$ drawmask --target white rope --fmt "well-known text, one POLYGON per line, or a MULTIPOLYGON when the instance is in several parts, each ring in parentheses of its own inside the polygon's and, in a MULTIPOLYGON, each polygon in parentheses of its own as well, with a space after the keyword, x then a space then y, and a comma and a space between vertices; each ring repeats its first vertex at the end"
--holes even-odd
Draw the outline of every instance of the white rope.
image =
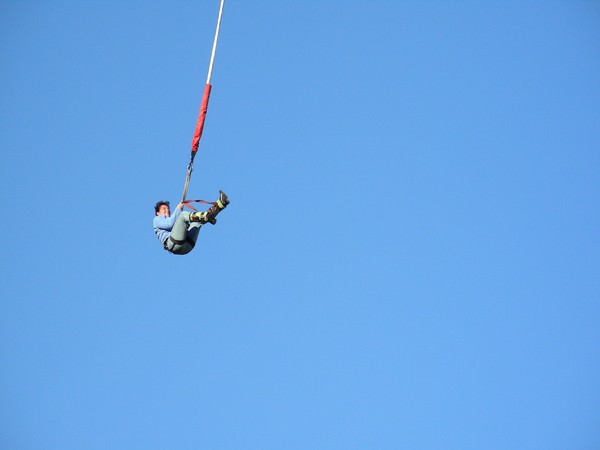
POLYGON ((222 13, 223 13, 224 3, 225 0, 221 0, 218 18, 213 46, 211 56, 206 84, 210 84, 212 73, 213 66, 215 57, 218 39, 220 28, 222 13))

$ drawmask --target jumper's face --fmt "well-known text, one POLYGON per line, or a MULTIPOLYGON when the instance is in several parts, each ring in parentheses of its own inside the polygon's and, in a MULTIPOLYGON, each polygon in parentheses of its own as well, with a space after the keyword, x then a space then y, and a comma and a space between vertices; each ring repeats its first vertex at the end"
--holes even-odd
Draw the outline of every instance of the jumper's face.
POLYGON ((167 215, 165 216, 170 216, 170 210, 168 205, 165 204, 161 204, 158 211, 156 214, 158 216, 167 215))

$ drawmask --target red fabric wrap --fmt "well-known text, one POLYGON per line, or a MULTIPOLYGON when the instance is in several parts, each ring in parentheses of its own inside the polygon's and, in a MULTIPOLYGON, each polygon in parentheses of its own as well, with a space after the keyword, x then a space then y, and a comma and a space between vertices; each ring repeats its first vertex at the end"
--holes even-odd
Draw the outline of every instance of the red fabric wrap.
POLYGON ((193 138, 192 143, 192 151, 193 155, 198 149, 200 139, 202 134, 207 111, 210 94, 212 85, 206 83, 205 87, 202 100, 199 114, 193 138))

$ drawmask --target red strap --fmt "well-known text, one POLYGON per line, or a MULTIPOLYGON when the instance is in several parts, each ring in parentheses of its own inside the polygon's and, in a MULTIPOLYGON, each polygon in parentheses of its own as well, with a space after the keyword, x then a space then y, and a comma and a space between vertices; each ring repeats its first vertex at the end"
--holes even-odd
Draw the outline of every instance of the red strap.
POLYGON ((193 210, 193 211, 197 211, 197 208, 190 204, 193 203, 193 202, 205 204, 215 205, 218 203, 214 202, 211 202, 203 200, 197 199, 199 200, 185 200, 181 203, 184 203, 186 207, 187 207, 193 210))
POLYGON ((211 84, 206 84, 205 87, 196 126, 192 142, 192 155, 194 155, 198 149, 200 139, 202 134, 208 106, 211 89, 211 84))

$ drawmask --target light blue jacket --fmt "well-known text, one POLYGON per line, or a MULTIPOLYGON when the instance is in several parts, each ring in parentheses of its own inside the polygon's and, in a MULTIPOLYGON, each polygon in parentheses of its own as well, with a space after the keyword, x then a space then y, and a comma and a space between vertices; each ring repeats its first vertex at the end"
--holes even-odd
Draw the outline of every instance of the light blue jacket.
POLYGON ((170 235, 175 222, 182 211, 180 208, 176 208, 171 216, 162 215, 154 217, 153 222, 154 231, 158 238, 163 245, 170 235))

